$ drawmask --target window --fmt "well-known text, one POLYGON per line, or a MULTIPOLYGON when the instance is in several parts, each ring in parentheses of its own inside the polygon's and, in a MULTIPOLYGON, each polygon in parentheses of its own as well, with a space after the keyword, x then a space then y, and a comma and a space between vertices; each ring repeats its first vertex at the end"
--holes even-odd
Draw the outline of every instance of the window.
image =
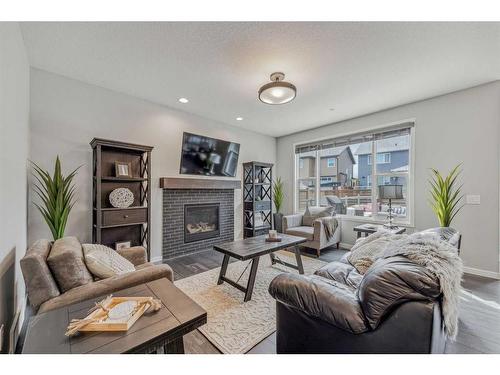
POLYGON ((300 169, 304 168, 304 160, 302 158, 299 160, 300 164, 299 162, 299 167, 300 169))
MULTIPOLYGON (((391 163, 391 153, 377 153, 376 157, 377 163, 378 164, 387 164, 391 163)), ((367 155, 368 163, 368 165, 371 165, 372 163, 371 159, 372 155, 367 155)))
POLYGON ((409 193, 411 149, 411 139, 413 123, 405 123, 395 127, 374 132, 369 132, 336 139, 330 139, 309 144, 296 146, 296 173, 295 212, 303 212, 307 205, 324 205, 335 204, 337 214, 344 214, 350 216, 360 216, 368 219, 385 220, 387 214, 388 202, 379 199, 378 186, 394 184, 402 185, 403 199, 391 200, 396 220, 402 222, 409 222, 409 210, 410 198, 409 193), (338 172, 331 173, 331 169, 322 169, 332 165, 338 168, 338 172), (371 163, 375 158, 376 164, 371 163), (304 168, 300 167, 304 162, 304 168))

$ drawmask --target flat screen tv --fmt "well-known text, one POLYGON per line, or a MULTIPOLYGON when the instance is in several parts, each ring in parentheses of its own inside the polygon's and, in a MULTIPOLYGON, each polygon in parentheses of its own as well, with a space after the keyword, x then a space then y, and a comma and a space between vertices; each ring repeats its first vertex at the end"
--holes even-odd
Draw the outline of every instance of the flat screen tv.
POLYGON ((180 174, 235 177, 237 168, 240 144, 184 132, 183 136, 182 151, 180 169, 180 174))

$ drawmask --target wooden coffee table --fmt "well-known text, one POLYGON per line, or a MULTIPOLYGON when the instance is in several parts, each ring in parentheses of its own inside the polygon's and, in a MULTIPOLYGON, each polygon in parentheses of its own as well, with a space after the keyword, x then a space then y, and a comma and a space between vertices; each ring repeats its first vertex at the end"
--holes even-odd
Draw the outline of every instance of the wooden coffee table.
POLYGON ((158 312, 144 314, 127 332, 82 332, 70 337, 65 336, 66 329, 71 319, 86 317, 89 309, 97 302, 103 300, 104 296, 34 316, 29 321, 23 353, 71 354, 92 353, 116 354, 123 353, 155 353, 178 354, 184 353, 183 336, 199 327, 207 322, 207 312, 197 304, 167 279, 163 278, 114 293, 113 296, 152 296, 162 301, 162 306, 158 312))
POLYGON ((266 242, 267 235, 263 235, 225 243, 214 245, 213 249, 224 254, 224 256, 217 284, 221 284, 226 282, 244 293, 245 293, 244 302, 250 301, 252 296, 260 256, 269 254, 271 258, 272 264, 278 263, 294 269, 298 270, 300 274, 304 273, 299 246, 299 244, 306 242, 306 239, 302 237, 280 234, 282 242, 266 242), (249 278, 246 287, 239 284, 237 282, 226 277, 227 269, 230 257, 243 261, 247 260, 251 260, 251 266, 249 278), (288 248, 293 248, 295 253, 296 265, 285 262, 277 259, 273 252, 288 248))

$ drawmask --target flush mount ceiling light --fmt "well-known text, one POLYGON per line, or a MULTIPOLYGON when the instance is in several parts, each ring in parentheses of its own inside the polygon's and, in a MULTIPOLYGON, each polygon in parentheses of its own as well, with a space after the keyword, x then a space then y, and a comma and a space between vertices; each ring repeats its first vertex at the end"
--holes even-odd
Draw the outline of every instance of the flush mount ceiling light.
POLYGON ((259 96, 259 100, 264 103, 273 105, 284 104, 289 102, 293 100, 296 96, 296 87, 292 84, 288 82, 283 81, 285 76, 284 73, 276 72, 270 75, 271 82, 262 86, 258 92, 259 96))
POLYGON ((185 104, 189 102, 190 101, 186 98, 182 97, 178 99, 179 102, 185 104))

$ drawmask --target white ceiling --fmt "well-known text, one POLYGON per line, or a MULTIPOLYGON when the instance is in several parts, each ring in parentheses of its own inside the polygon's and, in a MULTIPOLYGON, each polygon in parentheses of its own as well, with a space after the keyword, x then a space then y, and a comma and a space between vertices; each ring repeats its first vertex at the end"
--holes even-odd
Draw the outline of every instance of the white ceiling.
POLYGON ((280 136, 488 82, 500 79, 500 23, 342 23, 338 22, 318 23, 246 23, 242 22, 226 23, 184 23, 164 22, 142 23, 106 23, 23 23, 22 29, 31 65, 35 67, 230 124, 274 136, 280 136), (297 98, 291 103, 279 106, 264 105, 257 98, 257 91, 273 71, 283 71, 289 81, 297 86, 297 98), (182 104, 177 101, 180 96, 189 98, 189 104, 182 104), (245 121, 235 121, 236 116, 243 116, 245 121))

